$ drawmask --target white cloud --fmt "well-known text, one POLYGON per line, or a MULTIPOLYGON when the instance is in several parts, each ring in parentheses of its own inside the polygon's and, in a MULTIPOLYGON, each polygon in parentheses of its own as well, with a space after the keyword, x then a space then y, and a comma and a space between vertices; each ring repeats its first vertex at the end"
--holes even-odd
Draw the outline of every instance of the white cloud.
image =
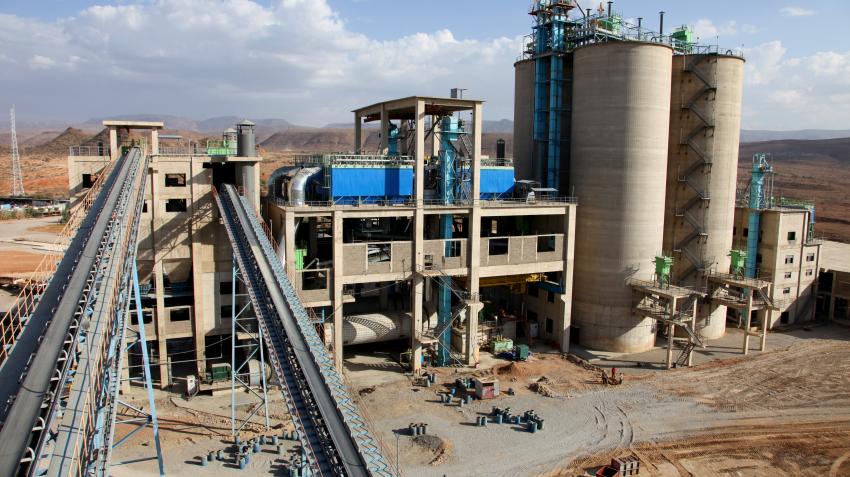
POLYGON ((813 10, 801 7, 793 6, 787 6, 780 9, 780 13, 784 16, 792 17, 811 16, 817 13, 813 10))
POLYGON ((492 119, 512 116, 512 65, 521 49, 521 38, 464 39, 447 30, 416 33, 382 42, 351 30, 325 0, 279 0, 271 6, 248 0, 154 0, 89 7, 75 16, 53 22, 41 22, 0 13, 0 42, 3 46, 3 62, 29 65, 29 73, 17 68, 0 71, 0 87, 30 96, 33 103, 45 89, 66 92, 57 106, 77 116, 143 111, 183 114, 196 117, 225 114, 284 117, 297 122, 316 124, 349 119, 349 109, 381 99, 414 94, 446 95, 452 86, 470 87, 470 95, 487 101, 486 114, 492 119))
POLYGON ((850 127, 850 118, 846 112, 850 104, 850 51, 843 52, 827 51, 805 56, 789 57, 787 50, 780 41, 772 41, 744 50, 747 61, 745 73, 745 128, 760 129, 786 129, 819 128, 840 129, 850 127))
POLYGON ((698 20, 694 25, 694 32, 697 37, 705 41, 715 39, 715 37, 733 36, 738 33, 738 26, 736 21, 732 20, 720 25, 715 25, 711 20, 703 18, 698 20))

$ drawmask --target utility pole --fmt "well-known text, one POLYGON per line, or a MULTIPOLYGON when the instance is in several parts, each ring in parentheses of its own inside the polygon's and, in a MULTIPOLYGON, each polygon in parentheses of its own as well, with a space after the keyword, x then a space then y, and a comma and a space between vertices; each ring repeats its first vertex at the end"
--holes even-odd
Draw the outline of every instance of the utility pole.
POLYGON ((12 196, 22 196, 25 194, 23 184, 19 153, 16 132, 15 106, 13 105, 10 112, 11 142, 12 181, 12 196))

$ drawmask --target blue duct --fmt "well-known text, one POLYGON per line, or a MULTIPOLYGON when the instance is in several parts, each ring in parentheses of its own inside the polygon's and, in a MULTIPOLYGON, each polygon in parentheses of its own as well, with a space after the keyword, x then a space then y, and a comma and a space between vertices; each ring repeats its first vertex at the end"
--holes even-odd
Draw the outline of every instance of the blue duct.
MULTIPOLYGON (((443 204, 448 205, 454 203, 457 198, 458 177, 457 158, 457 152, 452 142, 457 140, 462 132, 459 126, 458 118, 451 116, 442 118, 440 136, 440 152, 439 150, 441 180, 439 190, 443 204)), ((451 291, 447 285, 441 282, 437 285, 438 303, 438 328, 449 322, 452 318, 451 291)), ((450 364, 451 335, 451 327, 447 327, 445 331, 439 336, 438 365, 443 366, 450 364)), ((450 240, 453 236, 453 216, 449 214, 440 215, 440 238, 450 240)), ((445 242, 444 255, 448 256, 451 242, 445 242)))
POLYGON ((748 204, 749 210, 747 250, 747 255, 745 269, 745 273, 747 277, 752 278, 756 277, 758 248, 760 230, 760 215, 761 211, 769 206, 768 202, 765 197, 765 181, 767 174, 772 172, 771 166, 767 163, 766 156, 762 154, 754 156, 752 171, 749 200, 748 204))

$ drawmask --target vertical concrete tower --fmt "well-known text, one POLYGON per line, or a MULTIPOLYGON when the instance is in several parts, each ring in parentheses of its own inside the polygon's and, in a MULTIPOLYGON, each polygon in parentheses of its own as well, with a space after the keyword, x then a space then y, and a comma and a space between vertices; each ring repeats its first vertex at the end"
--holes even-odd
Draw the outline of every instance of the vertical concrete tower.
POLYGON ((629 278, 653 279, 652 258, 662 251, 670 111, 672 49, 665 45, 640 41, 599 43, 577 48, 574 52, 574 69, 570 180, 578 198, 573 301, 573 321, 578 325, 581 344, 594 349, 623 352, 638 352, 651 348, 655 339, 652 320, 632 316, 632 292, 627 283, 629 278))
MULTIPOLYGON (((710 271, 729 272, 729 252, 732 247, 738 155, 740 135, 744 60, 737 56, 717 54, 682 54, 673 57, 667 185, 667 198, 664 223, 664 252, 673 254, 675 260, 672 272, 672 283, 700 288, 705 287, 705 275, 710 271)), ((703 302, 700 306, 698 327, 703 338, 712 339, 721 337, 725 331, 726 307, 703 302)))

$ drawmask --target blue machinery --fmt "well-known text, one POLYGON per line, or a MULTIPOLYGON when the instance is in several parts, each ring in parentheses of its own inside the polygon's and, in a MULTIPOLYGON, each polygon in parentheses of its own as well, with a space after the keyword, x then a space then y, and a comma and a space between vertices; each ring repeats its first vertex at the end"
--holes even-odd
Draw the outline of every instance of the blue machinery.
POLYGON ((752 278, 756 277, 760 227, 760 221, 761 211, 772 206, 770 184, 766 184, 766 177, 774 171, 768 162, 766 154, 757 154, 753 156, 752 169, 752 175, 750 185, 748 206, 749 210, 748 225, 747 250, 745 273, 747 277, 752 278))
POLYGON ((571 78, 565 75, 564 67, 565 61, 564 55, 567 49, 566 32, 569 21, 569 12, 573 7, 572 3, 555 0, 541 0, 536 2, 530 13, 534 18, 535 98, 533 136, 535 147, 536 172, 542 179, 543 186, 560 190, 562 174, 562 155, 569 155, 569 131, 563 131, 563 120, 570 110, 565 103, 564 94, 569 92, 566 87, 571 88, 571 78))
MULTIPOLYGON (((138 226, 144 199, 149 157, 134 146, 112 164, 50 281, 36 293, 33 305, 23 316, 21 327, 0 364, 0 403, 5 404, 0 415, 0 476, 52 476, 109 475, 112 450, 144 428, 152 425, 159 475, 165 475, 152 386, 136 258, 138 226), (124 360, 129 347, 137 346, 142 357, 144 382, 148 396, 148 412, 120 400, 119 394, 124 360), (116 437, 116 424, 138 424, 137 428, 122 437, 116 437), (135 417, 118 421, 118 407, 126 407, 135 417), (132 329, 128 318, 134 302, 137 330, 132 329)), ((268 347, 270 361, 282 383, 287 404, 303 448, 300 475, 391 476, 391 472, 334 366, 261 228, 253 208, 227 184, 222 195, 216 198, 232 244, 239 272, 251 300, 262 337, 268 347)))

